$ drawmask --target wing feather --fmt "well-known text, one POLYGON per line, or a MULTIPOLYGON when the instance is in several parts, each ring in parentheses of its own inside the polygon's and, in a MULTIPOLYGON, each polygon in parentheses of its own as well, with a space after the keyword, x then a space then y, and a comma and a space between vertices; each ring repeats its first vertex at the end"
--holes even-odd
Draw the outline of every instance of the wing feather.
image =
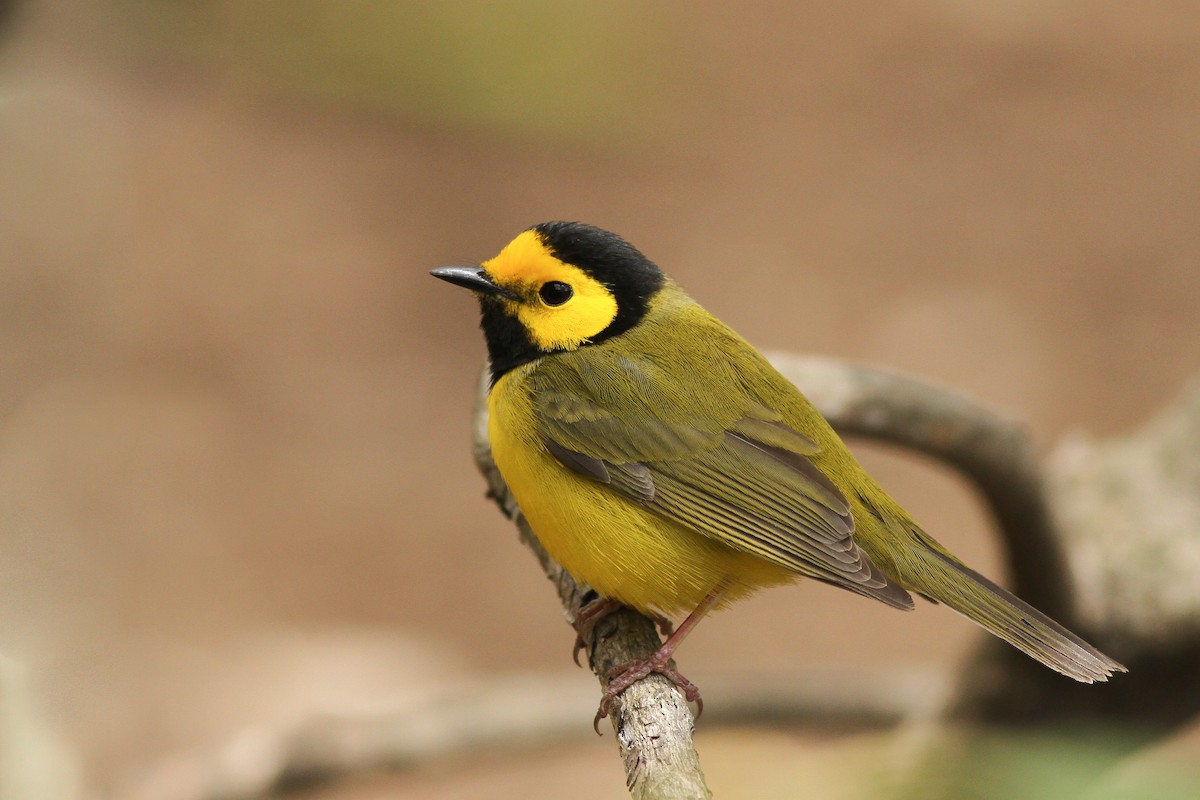
MULTIPOLYGON (((872 597, 899 608, 912 608, 912 599, 900 586, 890 582, 854 542, 852 506, 840 489, 808 458, 821 450, 815 441, 783 424, 776 413, 749 398, 737 406, 681 419, 669 416, 675 406, 652 397, 618 415, 601 404, 583 373, 562 374, 539 391, 539 432, 550 453, 568 468, 706 536, 812 578, 872 597)), ((644 389, 648 369, 643 367, 635 380, 625 383, 644 389)), ((629 369, 629 359, 623 356, 617 367, 629 369)))

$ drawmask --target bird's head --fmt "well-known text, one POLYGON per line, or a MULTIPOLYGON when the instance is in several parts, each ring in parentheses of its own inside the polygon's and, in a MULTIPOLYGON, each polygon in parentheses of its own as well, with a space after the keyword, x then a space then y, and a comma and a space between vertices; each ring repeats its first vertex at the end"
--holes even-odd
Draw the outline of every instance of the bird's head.
POLYGON ((512 368, 542 356, 604 341, 631 328, 646 314, 651 299, 664 283, 663 273, 638 250, 613 233, 577 222, 546 222, 522 232, 495 257, 477 266, 451 266, 432 270, 434 276, 476 292, 481 302, 482 325, 487 341, 494 380, 512 368))

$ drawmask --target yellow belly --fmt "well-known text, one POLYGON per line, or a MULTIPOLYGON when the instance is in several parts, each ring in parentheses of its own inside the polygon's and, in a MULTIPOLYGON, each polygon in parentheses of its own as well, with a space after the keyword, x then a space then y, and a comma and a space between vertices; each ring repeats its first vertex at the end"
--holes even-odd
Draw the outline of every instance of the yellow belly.
POLYGON ((499 380, 489 396, 489 436, 496 464, 539 540, 553 558, 573 576, 602 594, 645 612, 658 611, 667 615, 690 611, 721 583, 731 583, 726 602, 757 588, 788 582, 798 577, 791 572, 659 516, 601 484, 574 473, 557 461, 545 448, 537 434, 531 405, 525 395, 508 384, 511 374, 499 380))

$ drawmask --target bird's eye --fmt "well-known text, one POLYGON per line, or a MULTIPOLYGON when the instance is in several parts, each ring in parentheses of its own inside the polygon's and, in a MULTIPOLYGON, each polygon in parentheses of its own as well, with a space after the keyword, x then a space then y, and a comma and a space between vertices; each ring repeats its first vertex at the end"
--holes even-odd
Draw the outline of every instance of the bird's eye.
POLYGON ((558 281, 551 281, 542 285, 539 290, 539 296, 546 305, 553 306, 558 306, 563 304, 573 296, 573 289, 569 284, 558 281))

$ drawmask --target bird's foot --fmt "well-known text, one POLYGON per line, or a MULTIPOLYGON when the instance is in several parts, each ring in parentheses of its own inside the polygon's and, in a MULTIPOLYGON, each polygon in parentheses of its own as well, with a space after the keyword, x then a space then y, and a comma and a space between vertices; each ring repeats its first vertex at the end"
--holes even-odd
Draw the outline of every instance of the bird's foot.
POLYGON ((582 666, 578 657, 580 652, 586 649, 586 639, 589 638, 596 625, 604 618, 620 609, 622 605, 613 598, 597 597, 584 605, 577 616, 574 625, 577 635, 574 643, 572 655, 574 663, 578 666, 582 666))
MULTIPOLYGON (((598 597, 586 603, 581 609, 574 624, 577 634, 573 647, 572 657, 577 666, 582 666, 578 657, 580 652, 586 649, 586 639, 590 637, 592 632, 600 621, 623 607, 621 603, 611 598, 598 597)), ((665 638, 670 636, 674 631, 671 621, 662 615, 650 613, 650 618, 654 621, 661 636, 665 638)))
POLYGON ((658 673, 670 680, 679 688, 688 702, 695 702, 697 706, 696 719, 703 713, 703 704, 698 687, 679 672, 671 662, 673 649, 664 645, 649 658, 636 660, 613 667, 608 673, 609 684, 605 692, 594 720, 594 730, 599 734, 598 727, 600 720, 608 716, 613 701, 634 684, 653 673, 658 673))
POLYGON ((669 679, 681 690, 688 702, 697 702, 696 719, 702 714, 703 705, 698 688, 679 673, 671 662, 674 652, 693 627, 718 603, 730 584, 725 580, 717 585, 655 651, 648 659, 640 659, 611 668, 607 675, 608 685, 594 720, 594 728, 599 735, 598 722, 608 715, 612 702, 631 686, 652 673, 658 673, 669 679))

